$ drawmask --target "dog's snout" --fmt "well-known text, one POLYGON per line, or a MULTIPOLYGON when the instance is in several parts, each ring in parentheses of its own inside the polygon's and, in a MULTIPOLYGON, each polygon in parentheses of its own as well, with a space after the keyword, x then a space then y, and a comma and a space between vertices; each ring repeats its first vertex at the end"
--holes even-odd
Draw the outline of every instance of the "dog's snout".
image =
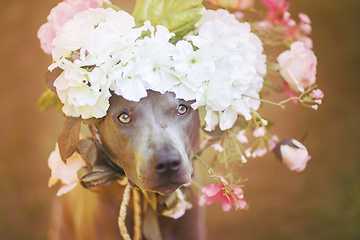
POLYGON ((163 173, 169 171, 176 171, 179 167, 181 163, 179 160, 174 160, 176 161, 165 162, 167 163, 161 163, 157 165, 156 165, 155 169, 160 173, 163 173))
POLYGON ((174 148, 174 150, 162 152, 154 156, 155 164, 155 170, 159 173, 166 173, 173 172, 179 169, 179 168, 181 164, 181 158, 180 153, 176 150, 174 148))

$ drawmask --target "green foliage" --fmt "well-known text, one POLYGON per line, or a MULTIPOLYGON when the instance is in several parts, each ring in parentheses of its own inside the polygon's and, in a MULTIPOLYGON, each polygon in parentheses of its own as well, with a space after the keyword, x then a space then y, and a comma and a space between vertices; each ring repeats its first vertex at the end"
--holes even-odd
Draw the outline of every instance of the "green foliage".
POLYGON ((170 32, 174 32, 176 36, 171 39, 172 42, 175 42, 193 30, 195 24, 201 17, 200 11, 203 7, 201 0, 137 0, 133 14, 137 26, 141 26, 146 20, 149 20, 153 26, 162 25, 168 28, 170 32))
POLYGON ((121 11, 122 9, 119 7, 110 3, 108 3, 104 1, 103 2, 103 7, 104 9, 111 8, 117 11, 121 11))
POLYGON ((57 94, 49 89, 47 89, 41 96, 37 103, 37 107, 41 110, 43 111, 53 108, 59 111, 61 111, 62 107, 62 105, 59 98, 58 98, 57 94))

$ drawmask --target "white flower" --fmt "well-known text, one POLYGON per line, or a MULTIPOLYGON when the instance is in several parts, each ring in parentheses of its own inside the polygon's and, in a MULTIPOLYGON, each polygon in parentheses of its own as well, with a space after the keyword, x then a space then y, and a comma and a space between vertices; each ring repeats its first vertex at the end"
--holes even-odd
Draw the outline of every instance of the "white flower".
POLYGON ((144 83, 141 78, 141 74, 148 68, 150 67, 148 62, 144 61, 140 61, 136 62, 130 61, 125 65, 119 64, 113 68, 114 81, 115 89, 114 88, 115 94, 119 95, 130 101, 138 101, 142 98, 147 96, 146 89, 144 83))
POLYGON ((108 89, 109 84, 108 79, 89 77, 89 71, 84 68, 81 61, 76 60, 73 64, 69 61, 65 61, 60 67, 66 70, 55 80, 54 85, 56 88, 57 93, 61 101, 64 105, 62 109, 66 116, 78 117, 80 116, 85 119, 93 117, 100 118, 106 115, 107 110, 109 106, 108 99, 110 97, 110 93, 108 89))
POLYGON ((157 91, 163 94, 170 89, 175 85, 179 83, 179 79, 174 75, 173 62, 171 54, 174 50, 175 46, 168 41, 174 34, 169 32, 169 30, 163 26, 160 25, 156 27, 157 30, 155 34, 142 40, 139 40, 138 43, 140 46, 139 54, 139 58, 144 59, 149 62, 149 66, 146 71, 142 74, 142 78, 146 83, 146 88, 152 90, 157 91))
POLYGON ((74 51, 80 49, 85 45, 84 40, 91 30, 95 29, 96 26, 101 22, 105 21, 107 15, 112 12, 116 11, 110 8, 106 9, 98 8, 96 9, 90 9, 79 13, 75 15, 73 19, 69 20, 59 31, 57 36, 52 43, 55 47, 52 53, 53 58, 55 61, 60 59, 61 55, 66 57, 70 55, 64 55, 64 53, 74 51))
POLYGON ((210 21, 214 19, 218 19, 230 26, 235 26, 240 23, 239 22, 236 18, 235 15, 229 13, 229 11, 223 9, 219 9, 215 11, 213 10, 206 10, 205 8, 201 10, 202 17, 195 25, 195 26, 197 29, 201 27, 205 22, 210 21))
POLYGON ((200 91, 197 92, 196 102, 191 106, 196 109, 201 106, 205 105, 215 111, 221 111, 228 107, 231 102, 231 84, 230 79, 228 75, 225 71, 221 70, 217 70, 209 80, 201 86, 200 91))
POLYGON ((205 120, 206 124, 205 129, 207 131, 211 131, 215 129, 216 125, 218 125, 219 121, 219 117, 217 113, 210 108, 206 106, 205 105, 206 113, 205 120))
POLYGON ((51 170, 51 176, 48 183, 49 187, 51 187, 56 184, 60 180, 64 185, 57 191, 57 196, 64 194, 76 187, 79 182, 77 171, 86 165, 85 161, 82 159, 81 155, 76 152, 69 158, 67 159, 66 164, 61 159, 59 151, 58 144, 56 144, 55 150, 50 155, 48 161, 48 165, 51 170))
MULTIPOLYGON (((223 130, 231 128, 237 119, 238 114, 242 114, 246 120, 251 120, 250 110, 256 110, 260 107, 259 94, 262 88, 263 77, 266 73, 266 57, 262 53, 263 50, 261 42, 258 37, 250 32, 250 25, 247 23, 239 23, 233 15, 224 10, 213 11, 211 10, 202 11, 203 17, 197 25, 200 28, 194 31, 196 35, 190 35, 186 38, 192 41, 199 51, 203 50, 208 53, 215 64, 215 70, 212 77, 202 83, 196 94, 196 102, 191 106, 195 109, 205 105, 208 113, 205 119, 211 121, 210 125, 207 121, 207 129, 213 129, 217 114, 215 114, 211 111, 217 111, 219 118, 220 128, 223 130)), ((187 85, 186 79, 181 79, 187 85)))
POLYGON ((212 75, 215 70, 215 65, 210 56, 206 51, 200 50, 194 51, 192 46, 189 42, 181 40, 177 42, 176 47, 173 52, 174 66, 176 76, 180 78, 182 83, 195 92, 198 90, 200 85, 205 81, 210 79, 212 75))
POLYGON ((192 208, 192 204, 186 201, 184 193, 179 189, 178 188, 175 192, 176 196, 176 202, 174 206, 172 208, 163 210, 160 214, 164 216, 174 218, 172 219, 177 219, 181 217, 185 214, 186 210, 188 210, 192 208))
POLYGON ((68 116, 87 118, 94 117, 99 118, 105 116, 109 105, 110 90, 130 101, 137 101, 146 96, 149 89, 163 93, 170 91, 174 92, 177 98, 196 101, 191 105, 195 109, 204 105, 207 112, 205 119, 207 131, 213 130, 218 123, 223 131, 232 127, 239 114, 243 115, 246 120, 250 120, 252 116, 249 111, 258 109, 260 105, 259 94, 262 87, 263 77, 266 73, 265 59, 261 42, 255 35, 250 32, 250 25, 246 23, 239 23, 234 15, 225 10, 211 11, 202 11, 204 17, 196 24, 195 35, 188 34, 187 38, 190 42, 181 39, 175 46, 168 41, 175 35, 163 26, 152 27, 148 20, 142 27, 136 28, 134 18, 126 12, 100 9, 91 9, 76 15, 73 20, 64 25, 54 42, 55 48, 53 55, 55 62, 49 69, 59 67, 65 70, 54 83, 60 99, 64 105, 63 111, 68 116), (148 31, 151 36, 141 37, 143 31, 148 31))

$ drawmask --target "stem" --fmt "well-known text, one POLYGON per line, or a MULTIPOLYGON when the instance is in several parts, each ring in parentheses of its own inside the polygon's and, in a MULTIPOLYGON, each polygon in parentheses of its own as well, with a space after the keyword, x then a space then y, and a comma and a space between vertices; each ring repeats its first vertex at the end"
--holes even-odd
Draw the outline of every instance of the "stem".
POLYGON ((283 102, 277 103, 273 102, 268 100, 256 98, 243 94, 241 95, 247 97, 248 97, 252 99, 257 100, 268 103, 274 105, 281 107, 283 109, 285 109, 285 106, 281 104, 283 102))

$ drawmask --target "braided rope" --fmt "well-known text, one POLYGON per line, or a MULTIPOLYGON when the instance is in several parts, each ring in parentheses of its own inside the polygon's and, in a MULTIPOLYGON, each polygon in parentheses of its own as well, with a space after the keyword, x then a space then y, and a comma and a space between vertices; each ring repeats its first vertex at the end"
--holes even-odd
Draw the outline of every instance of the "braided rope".
POLYGON ((131 188, 132 188, 130 184, 129 184, 127 185, 126 185, 123 196, 123 200, 122 201, 119 213, 118 224, 121 236, 122 236, 124 240, 131 240, 130 236, 127 229, 125 225, 126 212, 130 197, 131 188))
POLYGON ((141 203, 140 192, 138 189, 134 188, 132 190, 133 195, 134 207, 134 240, 140 240, 142 239, 141 222, 141 203))
POLYGON ((141 223, 141 200, 139 191, 135 188, 132 188, 130 184, 127 184, 124 191, 123 198, 120 208, 118 222, 120 233, 124 240, 131 240, 128 230, 125 224, 125 220, 127 212, 127 207, 129 203, 131 190, 132 190, 133 195, 134 199, 133 198, 134 204, 134 240, 141 240, 142 238, 141 223))

